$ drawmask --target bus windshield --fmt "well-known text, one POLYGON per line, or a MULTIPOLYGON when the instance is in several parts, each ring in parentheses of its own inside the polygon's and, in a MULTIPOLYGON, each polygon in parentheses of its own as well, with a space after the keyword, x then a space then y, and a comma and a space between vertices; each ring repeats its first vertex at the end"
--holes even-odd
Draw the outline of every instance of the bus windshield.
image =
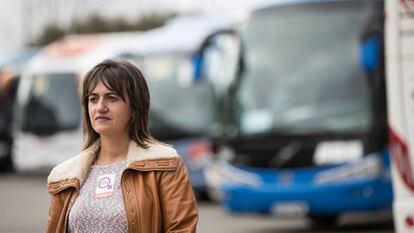
POLYGON ((150 115, 151 121, 150 129, 154 135, 162 138, 181 137, 204 133, 211 122, 211 114, 213 110, 212 89, 209 83, 201 80, 195 82, 192 77, 192 71, 193 67, 191 61, 190 56, 185 54, 156 54, 143 57, 140 62, 140 65, 146 78, 151 94, 151 111, 150 115))
POLYGON ((239 87, 236 94, 237 106, 236 117, 241 135, 272 134, 317 134, 323 132, 337 133, 358 132, 364 133, 371 127, 372 119, 371 94, 372 90, 367 73, 364 69, 360 60, 360 47, 361 37, 369 21, 376 12, 381 9, 380 1, 350 1, 341 3, 316 3, 291 6, 287 5, 273 10, 261 11, 251 16, 242 31, 244 62, 244 68, 239 87))
POLYGON ((50 134, 62 130, 75 130, 80 126, 81 118, 80 100, 77 85, 76 79, 74 74, 39 74, 32 77, 30 84, 28 98, 22 106, 17 106, 17 112, 18 116, 21 120, 21 129, 24 131, 40 134, 50 134))

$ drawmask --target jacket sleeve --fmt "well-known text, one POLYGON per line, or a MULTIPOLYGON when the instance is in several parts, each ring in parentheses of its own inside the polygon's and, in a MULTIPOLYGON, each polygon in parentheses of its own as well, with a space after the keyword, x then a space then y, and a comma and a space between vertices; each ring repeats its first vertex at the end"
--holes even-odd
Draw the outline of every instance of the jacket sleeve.
POLYGON ((171 172, 163 172, 160 183, 160 195, 163 224, 163 232, 168 233, 184 233, 196 232, 196 227, 198 220, 198 214, 196 202, 186 168, 181 158, 177 158, 177 167, 175 171, 171 172))
POLYGON ((62 203, 58 194, 54 194, 52 195, 51 196, 51 201, 49 209, 48 218, 47 233, 53 233, 57 232, 58 225, 60 217, 63 207, 62 203))

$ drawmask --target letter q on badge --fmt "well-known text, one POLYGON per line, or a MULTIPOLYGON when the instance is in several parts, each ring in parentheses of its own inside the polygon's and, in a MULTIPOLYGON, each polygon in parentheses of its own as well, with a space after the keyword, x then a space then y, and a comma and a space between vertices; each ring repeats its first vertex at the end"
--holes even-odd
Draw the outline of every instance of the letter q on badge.
POLYGON ((99 199, 112 196, 114 192, 114 186, 116 175, 115 173, 111 173, 111 174, 100 175, 97 180, 97 183, 95 193, 95 198, 99 199))

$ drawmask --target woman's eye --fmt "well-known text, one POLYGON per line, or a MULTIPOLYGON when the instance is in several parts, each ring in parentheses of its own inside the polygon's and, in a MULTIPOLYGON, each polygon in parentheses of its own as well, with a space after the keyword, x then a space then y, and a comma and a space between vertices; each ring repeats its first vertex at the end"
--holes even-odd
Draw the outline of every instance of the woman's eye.
POLYGON ((90 102, 95 103, 97 100, 98 99, 94 96, 90 96, 88 100, 90 102))
POLYGON ((112 102, 116 101, 119 99, 115 96, 108 96, 108 100, 112 102))

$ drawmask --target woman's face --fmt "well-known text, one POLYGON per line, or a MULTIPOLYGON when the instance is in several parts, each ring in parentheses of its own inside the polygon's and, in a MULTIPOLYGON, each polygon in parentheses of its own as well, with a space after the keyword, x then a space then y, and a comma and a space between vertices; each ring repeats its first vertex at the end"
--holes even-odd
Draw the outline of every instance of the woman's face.
POLYGON ((89 115, 92 127, 98 134, 103 135, 112 135, 110 136, 128 134, 128 128, 130 120, 132 115, 130 106, 129 99, 125 97, 126 103, 119 95, 113 91, 109 89, 100 81, 97 85, 91 92, 88 98, 88 103, 89 115))

